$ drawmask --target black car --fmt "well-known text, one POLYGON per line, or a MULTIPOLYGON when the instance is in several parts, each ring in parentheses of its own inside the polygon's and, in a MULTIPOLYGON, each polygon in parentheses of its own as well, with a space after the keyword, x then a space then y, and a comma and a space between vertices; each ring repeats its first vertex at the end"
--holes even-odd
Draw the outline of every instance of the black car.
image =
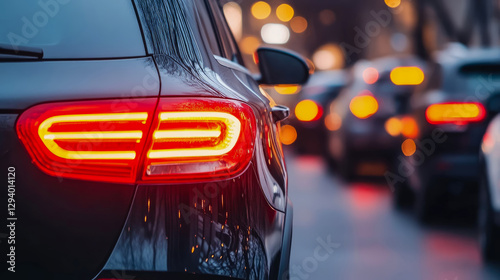
MULTIPOLYGON (((496 261, 500 260, 500 181, 499 179, 500 175, 499 171, 500 157, 499 149, 500 115, 496 115, 490 123, 484 136, 482 141, 480 154, 481 168, 480 172, 479 201, 478 221, 479 229, 478 239, 483 259, 486 261, 496 261)), ((496 101, 490 103, 490 108, 500 111, 500 98, 496 98, 496 101)))
POLYGON ((411 100, 411 117, 415 119, 418 127, 418 136, 413 139, 406 139, 402 146, 402 154, 399 158, 398 165, 388 180, 395 186, 395 202, 401 206, 405 206, 415 198, 415 214, 420 221, 425 222, 447 208, 447 203, 452 201, 461 202, 462 207, 457 208, 456 213, 463 211, 469 212, 477 200, 472 198, 477 196, 480 171, 479 152, 482 138, 490 119, 494 114, 494 108, 489 108, 489 104, 497 98, 500 88, 498 77, 500 70, 500 51, 495 49, 460 49, 454 48, 436 54, 434 62, 430 64, 428 74, 425 81, 414 93, 411 100))
POLYGON ((407 112, 410 97, 415 85, 419 84, 423 78, 423 62, 412 56, 390 56, 371 61, 360 61, 353 66, 350 72, 349 82, 341 91, 339 95, 327 108, 327 118, 330 128, 327 134, 328 148, 328 156, 344 178, 351 179, 357 176, 372 177, 382 176, 392 164, 394 155, 399 149, 401 135, 412 135, 411 122, 402 116, 407 112), (411 75, 413 79, 406 79, 405 75, 411 75))
POLYGON ((312 75, 309 81, 298 94, 299 98, 290 117, 286 122, 297 130, 297 138, 292 146, 300 153, 306 153, 326 156, 327 152, 327 132, 330 128, 330 123, 326 122, 327 118, 325 112, 332 101, 336 98, 346 82, 346 73, 341 70, 331 71, 317 72, 312 75))
POLYGON ((257 82, 244 67, 239 51, 216 0, 196 1, 192 0, 26 1, 9 1, 0 2, 0 168, 5 188, 1 193, 2 221, 9 223, 7 236, 1 235, 2 269, 0 279, 253 279, 284 279, 288 273, 292 225, 292 205, 288 200, 286 171, 281 146, 277 139, 277 123, 288 116, 287 107, 275 106, 259 90, 259 84, 301 84, 306 82, 309 74, 307 63, 295 54, 280 49, 260 48, 257 52, 261 76, 257 82))

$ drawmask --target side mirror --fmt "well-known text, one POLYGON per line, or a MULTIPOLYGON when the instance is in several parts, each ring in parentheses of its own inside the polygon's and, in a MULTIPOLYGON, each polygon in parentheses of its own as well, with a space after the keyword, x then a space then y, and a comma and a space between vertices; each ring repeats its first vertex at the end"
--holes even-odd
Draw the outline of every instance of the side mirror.
POLYGON ((264 47, 259 47, 256 52, 256 58, 259 69, 261 73, 261 77, 259 81, 260 84, 271 85, 303 84, 307 82, 310 74, 310 70, 306 60, 301 57, 300 55, 290 51, 278 48, 264 47))

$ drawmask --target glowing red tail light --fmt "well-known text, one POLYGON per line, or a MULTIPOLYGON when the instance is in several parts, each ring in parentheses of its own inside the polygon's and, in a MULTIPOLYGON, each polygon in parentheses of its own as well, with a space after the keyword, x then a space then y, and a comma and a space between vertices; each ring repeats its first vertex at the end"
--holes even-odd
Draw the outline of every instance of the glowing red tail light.
POLYGON ((157 98, 147 99, 115 100, 53 103, 38 105, 29 109, 21 115, 17 123, 18 135, 37 166, 49 175, 76 179, 130 183, 144 180, 149 181, 168 182, 188 180, 209 180, 214 177, 232 176, 246 168, 253 153, 253 146, 255 135, 255 120, 251 108, 239 102, 219 99, 190 99, 168 98, 161 100, 156 110, 157 98))
POLYGON ((434 124, 456 124, 461 125, 473 122, 478 122, 483 121, 486 115, 486 111, 484 107, 481 103, 471 102, 454 102, 452 103, 442 103, 430 105, 426 110, 426 118, 429 123, 434 124))
POLYGON ((145 157, 145 166, 142 178, 145 181, 191 181, 204 180, 210 177, 224 177, 231 176, 242 171, 248 164, 253 154, 255 133, 255 119, 251 108, 239 102, 225 100, 207 99, 181 99, 171 98, 160 101, 157 117, 153 125, 154 130, 145 157))

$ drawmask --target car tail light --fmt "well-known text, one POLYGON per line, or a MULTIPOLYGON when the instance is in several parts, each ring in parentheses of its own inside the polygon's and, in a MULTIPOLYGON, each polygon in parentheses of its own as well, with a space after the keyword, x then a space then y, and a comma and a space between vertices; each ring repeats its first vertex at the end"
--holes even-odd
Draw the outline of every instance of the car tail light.
POLYGON ((426 118, 429 123, 434 124, 456 124, 461 125, 473 122, 478 122, 483 121, 486 115, 486 111, 484 107, 481 103, 458 103, 446 103, 434 104, 429 106, 426 111, 426 118))
POLYGON ((362 75, 365 82, 366 83, 372 85, 370 84, 374 84, 378 81, 379 77, 379 73, 377 69, 372 67, 368 67, 363 71, 362 75))
POLYGON ((321 118, 323 113, 323 110, 321 106, 315 102, 311 100, 302 100, 296 105, 295 110, 295 116, 296 116, 298 120, 305 122, 315 121, 321 118))
POLYGON ((17 123, 18 135, 37 166, 50 175, 68 178, 99 181, 134 183, 141 177, 146 180, 176 181, 181 178, 202 179, 210 179, 208 177, 233 175, 247 166, 253 152, 253 139, 255 128, 253 113, 248 106, 237 102, 218 99, 190 99, 168 98, 162 99, 157 110, 157 98, 145 99, 113 100, 52 103, 34 106, 23 113, 17 123))
POLYGON ((419 128, 417 122, 414 118, 409 116, 406 116, 401 119, 402 127, 401 134, 407 138, 414 139, 418 137, 419 135, 419 128))
POLYGON ((397 67, 392 70, 390 74, 390 78, 392 82, 396 85, 421 85, 425 78, 424 72, 418 67, 413 66, 411 67, 397 67))
POLYGON ((366 91, 355 97, 351 101, 349 107, 354 116, 361 119, 366 119, 370 117, 375 114, 378 110, 379 106, 378 102, 375 97, 374 98, 370 91, 366 91))
POLYGON ((255 119, 251 108, 247 105, 234 101, 214 99, 192 99, 170 98, 160 101, 157 117, 153 124, 153 130, 145 157, 145 167, 142 177, 143 181, 189 181, 204 180, 212 178, 232 176, 246 168, 253 154, 255 133, 255 119))

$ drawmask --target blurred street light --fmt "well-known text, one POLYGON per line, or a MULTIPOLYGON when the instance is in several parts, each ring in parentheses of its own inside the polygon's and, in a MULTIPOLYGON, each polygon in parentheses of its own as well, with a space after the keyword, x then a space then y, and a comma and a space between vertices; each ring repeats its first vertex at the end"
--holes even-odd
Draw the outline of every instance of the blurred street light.
POLYGON ((307 21, 304 17, 298 16, 296 17, 294 17, 290 22, 290 26, 293 32, 298 33, 302 33, 306 30, 308 26, 308 22, 307 21))
POLYGON ((344 54, 342 50, 338 45, 334 44, 326 44, 319 48, 313 55, 313 62, 315 66, 318 70, 324 70, 341 69, 344 65, 344 54))
POLYGON ((392 8, 396 8, 400 6, 401 2, 401 0, 385 0, 385 4, 389 7, 392 8))
POLYGON ((271 8, 269 4, 263 1, 258 1, 252 5, 251 10, 252 15, 257 19, 266 19, 271 13, 271 8))
POLYGON ((249 55, 253 55, 258 48, 260 44, 260 42, 258 38, 254 36, 248 36, 244 38, 243 38, 240 43, 240 48, 242 52, 249 55))
POLYGON ((290 33, 289 28, 282 24, 268 23, 263 26, 261 30, 261 36, 264 42, 268 43, 269 44, 283 44, 287 43, 290 37, 290 33))
POLYGON ((290 5, 286 4, 283 4, 279 5, 276 11, 277 18, 284 22, 288 22, 289 21, 293 18, 294 14, 294 10, 290 5))

